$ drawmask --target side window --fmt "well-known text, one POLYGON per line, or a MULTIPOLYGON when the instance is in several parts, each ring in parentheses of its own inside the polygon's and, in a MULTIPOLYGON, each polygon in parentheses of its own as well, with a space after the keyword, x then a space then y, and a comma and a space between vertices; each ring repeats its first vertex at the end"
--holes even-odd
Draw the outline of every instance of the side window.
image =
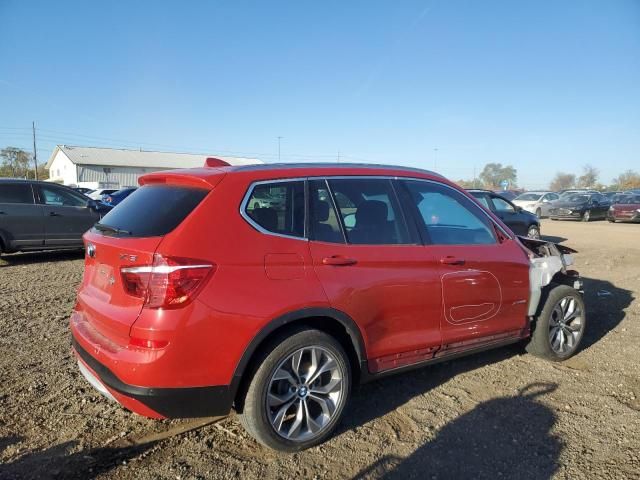
POLYGON ((345 228, 347 241, 352 244, 367 244, 371 245, 406 244, 412 243, 405 223, 400 211, 390 180, 374 178, 370 179, 342 179, 328 180, 337 205, 345 228))
POLYGON ((492 209, 489 204, 488 196, 485 194, 475 194, 472 196, 477 199, 479 203, 480 203, 486 208, 489 210, 493 210, 492 209))
POLYGON ((44 186, 40 186, 41 201, 47 205, 58 206, 65 206, 82 207, 86 206, 88 200, 81 195, 72 193, 61 188, 44 186))
POLYGON ((34 202, 31 185, 27 183, 0 183, 0 203, 19 204, 33 204, 34 202))
POLYGON ((423 235, 430 244, 443 245, 470 245, 493 244, 497 242, 491 222, 472 201, 456 191, 437 183, 413 180, 403 180, 402 183, 406 186, 412 205, 416 207, 422 222, 423 235))
POLYGON ((305 198, 303 181, 292 181, 290 182, 279 182, 259 184, 254 187, 245 206, 245 212, 254 222, 265 230, 273 233, 298 237, 304 237, 305 198))
POLYGON ((559 195, 552 193, 553 194, 549 194, 549 199, 550 201, 554 201, 559 199, 559 195))
POLYGON ((339 221, 335 211, 329 191, 326 184, 325 180, 309 180, 309 191, 310 201, 309 203, 311 239, 318 241, 336 243, 344 243, 344 239, 339 221))
POLYGON ((491 199, 495 208, 496 212, 506 212, 511 213, 516 212, 514 208, 510 203, 503 199, 499 197, 492 197, 491 199))

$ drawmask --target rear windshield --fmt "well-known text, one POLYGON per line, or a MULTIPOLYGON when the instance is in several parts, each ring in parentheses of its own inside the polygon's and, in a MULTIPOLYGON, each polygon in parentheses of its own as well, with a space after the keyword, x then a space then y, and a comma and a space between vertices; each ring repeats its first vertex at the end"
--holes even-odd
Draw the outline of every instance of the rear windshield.
POLYGON ((101 219, 95 228, 104 234, 109 235, 143 237, 162 236, 176 228, 202 200, 207 194, 208 190, 180 186, 158 185, 151 185, 139 188, 101 219))

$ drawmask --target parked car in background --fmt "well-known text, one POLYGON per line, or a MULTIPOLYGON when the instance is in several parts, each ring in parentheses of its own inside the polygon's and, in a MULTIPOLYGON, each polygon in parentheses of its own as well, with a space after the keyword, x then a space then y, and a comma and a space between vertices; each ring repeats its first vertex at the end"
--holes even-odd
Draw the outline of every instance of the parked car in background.
POLYGON ((501 190, 497 191, 493 191, 493 193, 495 193, 506 199, 511 201, 512 200, 522 193, 521 191, 511 190, 501 190))
POLYGON ((89 197, 95 200, 102 201, 102 197, 105 195, 108 195, 117 191, 119 191, 116 189, 97 189, 90 193, 89 197))
POLYGON ((530 352, 552 361, 566 360, 577 351, 585 329, 585 309, 578 272, 566 269, 573 251, 565 246, 515 237, 498 218, 441 175, 416 169, 346 164, 293 164, 210 168, 151 173, 140 177, 141 186, 86 234, 85 270, 69 325, 79 370, 97 390, 136 413, 155 418, 218 416, 236 410, 245 429, 265 446, 292 453, 322 443, 336 429, 356 383, 508 344, 523 342, 530 352), (265 208, 253 201, 267 191, 285 201, 265 208))
POLYGON ((609 207, 607 214, 607 221, 614 223, 618 221, 625 222, 640 222, 640 194, 633 194, 629 195, 621 195, 617 202, 609 207))
POLYGON ((610 191, 608 192, 601 192, 603 196, 604 196, 608 199, 611 200, 618 195, 625 193, 621 191, 610 191))
POLYGON ((517 235, 526 236, 530 238, 540 238, 540 223, 537 216, 512 203, 500 195, 488 190, 470 189, 469 193, 478 200, 481 204, 492 212, 497 216, 517 235))
POLYGON ((600 193, 594 190, 582 189, 571 189, 569 190, 562 190, 556 193, 558 193, 560 197, 560 198, 567 197, 574 194, 598 194, 600 193))
POLYGON ((640 195, 640 189, 632 189, 624 192, 626 194, 636 194, 640 195))
POLYGON ((535 214, 539 218, 548 216, 548 212, 552 202, 559 199, 559 195, 555 193, 547 191, 533 191, 529 192, 523 193, 512 200, 512 203, 531 213, 535 214))
POLYGON ((553 204, 549 211, 549 217, 553 220, 567 219, 581 220, 586 222, 597 219, 604 219, 611 204, 609 200, 599 193, 572 193, 561 196, 561 198, 553 204))
POLYGON ((120 203, 136 190, 136 188, 124 188, 126 189, 119 190, 115 192, 108 195, 104 195, 102 201, 105 204, 114 207, 120 203))
POLYGON ((87 196, 95 190, 87 188, 81 187, 72 187, 74 190, 87 196))
POLYGON ((107 213, 111 208, 98 203, 71 188, 52 183, 29 180, 0 179, 0 253, 20 251, 82 247, 82 235, 107 213))

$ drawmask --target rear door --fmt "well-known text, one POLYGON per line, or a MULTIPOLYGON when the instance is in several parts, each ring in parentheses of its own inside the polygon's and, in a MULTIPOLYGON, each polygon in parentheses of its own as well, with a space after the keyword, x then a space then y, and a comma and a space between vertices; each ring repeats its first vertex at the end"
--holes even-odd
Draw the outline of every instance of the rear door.
POLYGON ((491 220, 474 202, 453 188, 436 182, 421 180, 398 180, 405 189, 407 201, 412 209, 425 244, 423 252, 428 262, 435 258, 438 262, 443 304, 441 328, 443 345, 439 355, 491 343, 503 338, 518 337, 527 326, 526 310, 528 297, 529 263, 515 239, 508 239, 504 233, 498 236, 491 220))
POLYGON ((385 178, 365 177, 348 179, 309 180, 309 211, 311 238, 309 246, 315 270, 332 306, 353 318, 364 333, 370 371, 377 372, 417 362, 432 357, 441 342, 440 331, 441 300, 439 275, 437 263, 425 253, 415 234, 415 228, 407 223, 398 202, 391 180, 385 178))
POLYGON ((43 213, 41 206, 35 203, 32 185, 27 182, 1 182, 0 187, 0 234, 8 248, 16 249, 42 246, 44 242, 44 226, 42 220, 43 213))
POLYGON ((99 219, 99 215, 92 209, 88 205, 89 200, 83 195, 66 188, 55 185, 48 185, 38 184, 39 199, 43 209, 43 217, 45 233, 45 246, 82 246, 82 235, 94 225, 99 219))
MULTIPOLYGON (((164 236, 178 226, 206 195, 208 190, 190 187, 165 185, 151 185, 140 188, 127 199, 127 204, 111 211, 92 229, 84 235, 86 246, 85 269, 83 281, 78 293, 78 310, 82 312, 85 318, 98 332, 120 343, 128 342, 130 329, 143 308, 145 299, 126 293, 121 273, 121 268, 137 266, 145 267, 153 265, 154 255, 164 236)), ((146 284, 139 287, 146 288, 146 284)))

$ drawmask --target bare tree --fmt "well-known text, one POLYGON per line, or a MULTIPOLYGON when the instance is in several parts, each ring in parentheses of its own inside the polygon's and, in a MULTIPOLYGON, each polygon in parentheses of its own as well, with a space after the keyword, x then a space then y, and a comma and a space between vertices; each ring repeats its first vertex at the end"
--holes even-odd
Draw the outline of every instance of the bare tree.
POLYGON ((617 189, 623 190, 627 190, 636 188, 640 188, 640 174, 633 170, 627 170, 618 176, 614 181, 615 184, 617 184, 617 189))
POLYGON ((9 176, 17 178, 26 178, 30 169, 31 154, 21 149, 14 147, 6 147, 0 151, 0 175, 9 176))
POLYGON ((577 181, 577 186, 583 188, 594 188, 598 180, 599 175, 599 171, 594 167, 588 164, 583 167, 583 175, 580 176, 577 181))
POLYGON ((552 191, 557 191, 561 190, 568 189, 575 187, 576 179, 576 175, 562 172, 558 172, 553 179, 550 184, 549 189, 552 191))

